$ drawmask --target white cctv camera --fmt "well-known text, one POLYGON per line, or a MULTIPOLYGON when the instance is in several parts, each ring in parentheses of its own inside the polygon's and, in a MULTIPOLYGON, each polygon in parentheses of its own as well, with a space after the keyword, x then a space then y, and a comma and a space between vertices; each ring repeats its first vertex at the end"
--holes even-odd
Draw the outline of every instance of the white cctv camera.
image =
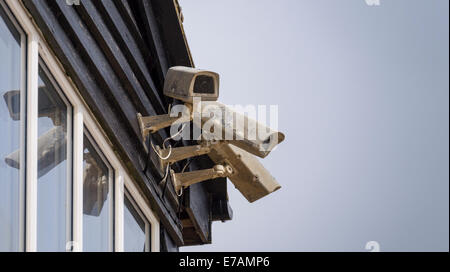
POLYGON ((223 104, 215 101, 202 103, 201 124, 203 129, 208 122, 207 128, 202 131, 203 139, 212 140, 224 140, 231 144, 243 149, 248 152, 259 157, 264 158, 280 143, 286 138, 283 133, 274 130, 255 120, 237 112, 223 104), (209 128, 213 128, 212 132, 209 128))
MULTIPOLYGON (((89 154, 84 154, 85 165, 83 175, 84 184, 83 187, 85 191, 94 192, 96 194, 84 194, 89 196, 83 198, 83 212, 88 215, 99 216, 107 197, 108 185, 106 178, 101 170, 101 167, 97 165, 97 161, 89 154)), ((38 138, 38 178, 44 176, 66 159, 67 146, 67 138, 66 134, 61 126, 51 129, 38 138)), ((13 168, 20 169, 20 150, 16 150, 5 157, 6 164, 13 168)))
POLYGON ((281 188, 281 186, 275 179, 259 161, 258 159, 251 154, 240 148, 229 144, 222 144, 224 145, 219 145, 208 154, 211 159, 217 164, 223 164, 231 166, 233 170, 232 172, 228 177, 234 185, 243 195, 249 202, 253 202, 281 188))
MULTIPOLYGON (((65 160, 66 156, 66 135, 62 127, 54 127, 44 134, 38 138, 38 163, 39 167, 38 172, 38 177, 42 177, 55 167, 65 160)), ((19 169, 20 167, 20 160, 19 158, 20 154, 20 150, 17 150, 10 154, 5 157, 5 162, 11 167, 19 169)))
MULTIPOLYGON (((47 94, 46 87, 41 85, 38 90, 38 101, 39 99, 38 107, 39 117, 46 117, 50 118, 55 126, 59 126, 60 119, 56 117, 59 115, 58 108, 54 104, 49 98, 47 94)), ((20 90, 13 90, 4 93, 3 97, 7 106, 10 116, 12 120, 16 121, 20 120, 20 90)))
POLYGON ((186 107, 180 116, 162 115, 143 117, 138 113, 138 119, 144 141, 150 131, 152 134, 162 128, 170 126, 176 122, 179 124, 188 122, 192 120, 196 123, 197 127, 206 128, 214 128, 213 131, 202 129, 202 139, 208 141, 224 141, 241 148, 252 154, 264 159, 277 145, 283 141, 285 137, 283 133, 274 130, 245 115, 241 114, 218 102, 211 101, 203 103, 201 107, 200 118, 194 118, 193 115, 198 113, 192 112, 192 107, 186 107))
POLYGON ((149 133, 154 133, 159 130, 170 126, 175 122, 188 122, 192 120, 192 104, 195 97, 200 98, 204 101, 216 101, 219 95, 219 75, 215 72, 180 66, 170 67, 166 75, 163 93, 165 95, 185 102, 186 110, 190 112, 182 114, 181 120, 178 116, 172 116, 168 114, 153 116, 149 116, 143 117, 139 112, 137 116, 143 139, 143 140, 147 137, 149 133))
POLYGON ((180 66, 170 67, 166 76, 164 87, 164 95, 175 98, 187 103, 193 103, 193 97, 200 97, 204 101, 216 101, 219 95, 219 75, 215 72, 180 66))

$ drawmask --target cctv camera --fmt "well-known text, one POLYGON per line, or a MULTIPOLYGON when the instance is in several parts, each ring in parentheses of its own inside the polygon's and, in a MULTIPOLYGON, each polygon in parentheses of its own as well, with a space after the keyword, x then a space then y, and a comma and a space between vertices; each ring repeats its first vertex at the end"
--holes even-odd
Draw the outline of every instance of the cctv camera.
MULTIPOLYGON (((59 125, 60 121, 58 117, 58 109, 56 105, 50 99, 47 93, 47 89, 44 85, 38 88, 38 109, 39 117, 49 117, 52 121, 55 126, 59 125)), ((15 121, 20 120, 20 96, 21 92, 18 90, 7 91, 3 96, 4 100, 7 105, 11 119, 15 121)))
POLYGON ((208 155, 216 164, 225 165, 230 166, 233 170, 231 174, 227 176, 234 185, 249 202, 253 202, 267 195, 276 191, 281 188, 281 186, 259 161, 256 157, 241 148, 228 144, 224 144, 220 145, 216 145, 208 155))
MULTIPOLYGON (((83 176, 84 184, 84 189, 86 192, 90 192, 89 194, 85 193, 88 197, 84 197, 83 202, 83 206, 84 214, 99 216, 105 201, 106 201, 108 189, 108 184, 100 166, 97 165, 97 161, 88 154, 84 154, 84 159, 86 163, 83 176), (93 195, 91 192, 96 192, 93 195)), ((66 134, 62 127, 54 127, 38 138, 38 178, 42 177, 56 167, 66 159, 67 150, 66 147, 67 141, 66 134)), ((17 150, 5 157, 5 162, 11 167, 18 169, 20 168, 20 150, 17 150)))
POLYGON ((12 90, 14 91, 9 91, 4 93, 3 97, 9 111, 10 116, 12 120, 16 121, 20 120, 20 91, 18 90, 12 90))
POLYGON ((190 112, 183 114, 181 118, 167 114, 152 116, 148 116, 144 117, 138 113, 137 118, 141 131, 143 140, 147 137, 149 133, 153 133, 163 128, 169 127, 175 122, 188 122, 192 120, 192 116, 191 114, 194 97, 200 98, 203 101, 216 101, 219 95, 219 75, 213 72, 189 67, 176 66, 170 68, 166 75, 163 93, 165 95, 185 102, 186 109, 190 112))
POLYGON ((84 193, 83 202, 83 213, 87 215, 96 216, 100 215, 108 194, 109 188, 108 178, 107 177, 102 170, 102 167, 98 165, 97 160, 89 154, 84 154, 85 165, 83 175, 83 189, 84 193))
POLYGON ((283 133, 274 130, 252 119, 245 115, 240 114, 223 104, 213 101, 202 102, 200 107, 199 120, 193 117, 195 113, 192 112, 193 106, 187 103, 180 116, 173 116, 169 114, 143 117, 138 113, 137 117, 143 140, 144 141, 148 134, 152 133, 176 123, 182 123, 189 122, 194 119, 194 122, 198 127, 203 128, 202 133, 202 139, 209 141, 226 141, 247 151, 259 157, 264 158, 280 143, 286 138, 283 133), (212 132, 209 127, 214 128, 212 132))
POLYGON ((189 67, 176 66, 170 68, 166 76, 164 87, 164 95, 181 100, 187 103, 193 103, 193 97, 199 97, 204 101, 216 101, 219 95, 219 76, 217 73, 209 71, 197 69, 189 67))
MULTIPOLYGON (((39 137, 38 142, 38 177, 42 177, 59 164, 66 159, 66 134, 62 127, 54 127, 47 132, 43 135, 39 137)), ((20 150, 17 150, 12 153, 6 156, 4 161, 11 167, 19 169, 20 167, 20 160, 19 158, 20 154, 20 150)))
POLYGON ((254 155, 264 158, 274 149, 274 147, 283 141, 285 137, 283 133, 276 131, 245 115, 239 113, 219 102, 212 101, 202 103, 201 111, 202 129, 203 127, 202 135, 204 139, 211 140, 224 140, 231 144, 241 148, 254 155), (208 128, 213 128, 213 132, 208 128))
MULTIPOLYGON (((185 102, 187 113, 183 113, 181 117, 174 117, 169 114, 143 117, 138 113, 138 120, 144 140, 149 133, 153 133, 163 128, 171 126, 174 122, 190 122, 193 118, 192 113, 194 98, 201 98, 202 114, 201 112, 203 124, 199 127, 210 120, 208 110, 223 112, 222 119, 214 118, 214 127, 221 127, 222 134, 218 135, 215 131, 213 139, 227 140, 231 143, 253 154, 262 158, 266 157, 275 146, 284 140, 284 134, 277 132, 246 116, 237 113, 219 102, 214 102, 218 99, 219 91, 219 75, 214 72, 187 67, 177 66, 169 69, 165 79, 164 90, 165 95, 185 102), (239 127, 237 123, 233 123, 233 120, 242 120, 243 126, 239 127), (230 120, 223 119, 228 116, 236 116, 230 120)), ((204 132, 206 136, 210 133, 204 132)))

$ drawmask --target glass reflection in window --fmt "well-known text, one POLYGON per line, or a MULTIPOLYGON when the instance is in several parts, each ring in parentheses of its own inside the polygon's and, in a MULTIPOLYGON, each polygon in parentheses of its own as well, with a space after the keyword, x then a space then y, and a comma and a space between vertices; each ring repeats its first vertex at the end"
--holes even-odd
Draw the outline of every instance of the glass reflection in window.
POLYGON ((124 207, 125 205, 124 214, 124 252, 150 252, 150 225, 141 212, 127 191, 124 198, 124 207))
POLYGON ((65 251, 67 242, 71 240, 71 190, 72 186, 70 153, 71 139, 68 135, 71 135, 71 110, 69 105, 57 88, 57 84, 53 80, 48 74, 46 68, 40 63, 39 74, 38 106, 38 177, 37 238, 37 247, 38 251, 65 251))
POLYGON ((23 199, 24 195, 24 170, 23 163, 25 156, 24 150, 25 142, 24 118, 20 118, 24 116, 25 90, 25 55, 26 45, 25 36, 13 22, 7 14, 6 7, 5 9, 0 2, 0 116, 0 227, 0 251, 16 251, 23 250, 23 239, 24 205, 23 199))
POLYGON ((112 178, 112 172, 111 168, 102 154, 94 144, 91 136, 86 133, 84 138, 83 173, 84 177, 83 188, 83 251, 112 251, 113 247, 113 241, 112 237, 113 229, 113 221, 112 178))

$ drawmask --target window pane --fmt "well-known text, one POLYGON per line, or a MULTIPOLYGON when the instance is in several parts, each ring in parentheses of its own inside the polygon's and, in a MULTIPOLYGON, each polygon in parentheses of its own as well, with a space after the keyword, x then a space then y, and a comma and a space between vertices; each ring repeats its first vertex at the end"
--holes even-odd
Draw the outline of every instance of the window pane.
POLYGON ((110 169, 92 143, 89 137, 85 135, 84 139, 83 176, 84 174, 83 193, 83 251, 111 251, 112 247, 112 218, 111 183, 112 178, 110 169))
POLYGON ((0 93, 1 97, 0 106, 0 199, 0 251, 17 251, 21 248, 19 246, 20 224, 20 195, 21 187, 20 168, 21 152, 20 148, 21 144, 21 128, 20 103, 23 92, 21 85, 22 80, 21 67, 22 60, 21 51, 21 35, 14 28, 0 5, 0 93))
POLYGON ((65 102, 61 98, 55 88, 56 84, 48 77, 41 66, 39 72, 38 109, 38 204, 37 246, 38 251, 65 251, 67 241, 72 240, 70 239, 71 231, 71 181, 70 168, 68 162, 68 108, 65 102))
POLYGON ((140 252, 147 251, 146 245, 148 245, 146 235, 146 223, 140 214, 135 208, 126 195, 125 199, 124 220, 124 251, 129 252, 140 252))

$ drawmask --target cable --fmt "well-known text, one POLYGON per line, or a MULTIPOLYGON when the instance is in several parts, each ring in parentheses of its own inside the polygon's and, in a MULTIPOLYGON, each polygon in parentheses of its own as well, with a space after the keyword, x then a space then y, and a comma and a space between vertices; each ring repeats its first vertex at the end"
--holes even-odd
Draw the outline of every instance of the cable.
POLYGON ((183 188, 181 185, 180 192, 181 193, 175 192, 178 197, 181 197, 183 194, 183 188))
POLYGON ((163 145, 162 145, 165 150, 165 143, 170 140, 171 140, 176 137, 182 133, 186 126, 186 122, 185 124, 183 124, 180 130, 175 134, 170 137, 166 138, 163 142, 163 145))
MULTIPOLYGON (((157 155, 161 160, 166 160, 169 158, 170 158, 172 151, 172 147, 169 143, 169 152, 167 156, 163 157, 162 156, 156 149, 153 143, 150 138, 150 141, 152 148, 157 155)), ((186 126, 186 124, 183 124, 182 128, 175 134, 170 137, 166 138, 163 142, 162 147, 164 149, 166 149, 166 142, 176 137, 181 134, 186 126)))
POLYGON ((168 163, 166 169, 165 176, 163 178, 160 182, 161 184, 161 182, 165 182, 167 180, 169 172, 170 167, 170 163, 168 163))
MULTIPOLYGON (((145 176, 148 178, 148 177, 146 173, 148 169, 149 165, 149 163, 151 156, 150 152, 148 152, 145 166, 143 171, 145 176)), ((150 138, 149 136, 149 140, 150 142, 150 138)))
POLYGON ((183 196, 182 194, 181 199, 179 199, 177 214, 178 214, 178 218, 180 222, 180 228, 183 229, 183 224, 181 223, 181 219, 182 205, 184 201, 184 194, 183 196))
POLYGON ((188 161, 184 166, 181 172, 181 173, 185 173, 184 172, 189 165, 191 164, 192 160, 188 160, 188 161))
MULTIPOLYGON (((184 166, 181 172, 182 173, 184 173, 188 166, 191 164, 192 160, 188 160, 186 164, 184 166)), ((180 193, 176 192, 177 196, 180 197, 183 195, 183 187, 181 187, 180 193)))
POLYGON ((154 145, 152 140, 150 140, 151 146, 154 151, 161 160, 167 160, 171 155, 172 151, 172 147, 173 146, 169 145, 169 152, 167 156, 166 157, 162 157, 160 153, 157 151, 154 145))
POLYGON ((170 164, 167 164, 166 171, 164 178, 161 180, 159 184, 162 184, 160 183, 164 182, 164 185, 161 198, 164 199, 165 192, 167 187, 167 179, 169 175, 170 164))
MULTIPOLYGON (((149 141, 151 146, 153 150, 161 160, 166 160, 171 157, 172 151, 172 145, 168 144, 169 151, 167 155, 168 156, 163 157, 157 150, 152 140, 151 135, 149 135, 149 141)), ((169 175, 170 163, 168 163, 166 169, 165 174, 163 178, 158 184, 160 184, 164 182, 164 185, 161 198, 164 198, 165 193, 167 186, 167 179, 169 175)), ((166 144, 168 141, 173 139, 182 133, 186 126, 186 123, 184 123, 179 131, 173 135, 165 139, 162 144, 162 147, 165 151, 166 147, 166 144)), ((146 172, 150 159, 150 152, 149 152, 145 168, 144 169, 144 173, 146 172)), ((190 163, 190 161, 188 161, 184 167, 182 171, 183 172, 184 172, 186 168, 190 163)), ((181 190, 180 194, 176 193, 179 198, 183 193, 183 188, 181 188, 181 190)), ((168 112, 170 112, 172 104, 169 104, 168 112)))

